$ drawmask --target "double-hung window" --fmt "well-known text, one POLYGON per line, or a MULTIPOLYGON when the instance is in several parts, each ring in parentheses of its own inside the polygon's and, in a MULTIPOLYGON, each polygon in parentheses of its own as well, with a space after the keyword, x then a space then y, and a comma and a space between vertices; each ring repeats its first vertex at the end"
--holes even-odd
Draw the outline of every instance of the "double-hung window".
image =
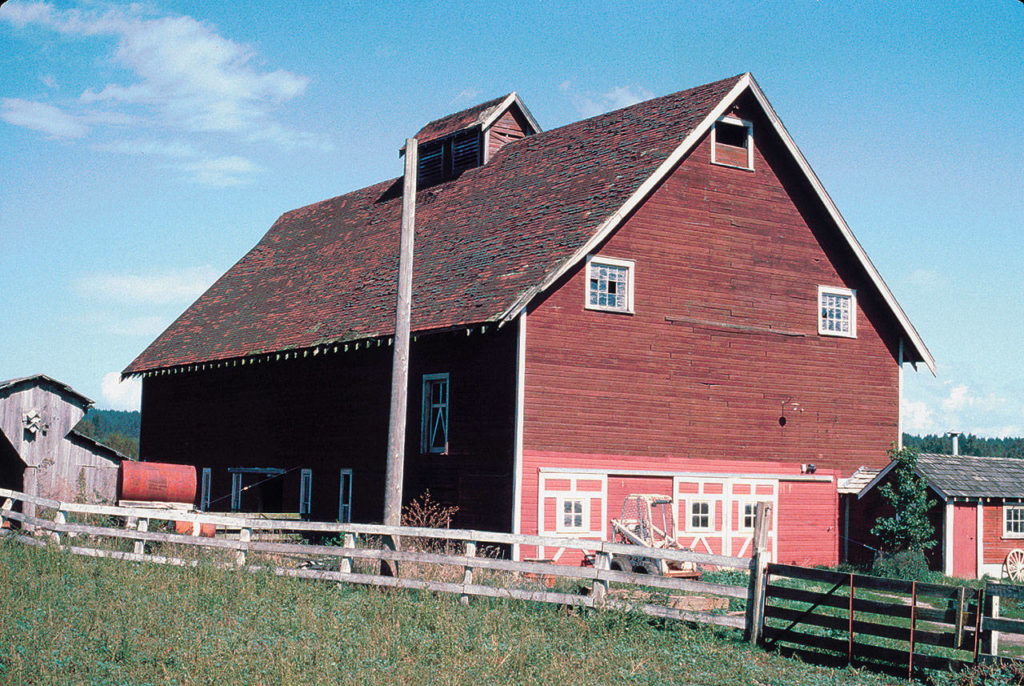
POLYGON ((352 488, 353 476, 353 470, 350 468, 340 469, 339 490, 339 506, 338 521, 342 523, 351 523, 352 488))
POLYGON ((629 313, 633 313, 634 269, 634 262, 630 260, 623 260, 592 255, 587 257, 586 268, 587 287, 585 305, 587 309, 629 313))
POLYGON ((421 442, 421 453, 430 453, 447 454, 448 450, 449 402, 449 373, 439 373, 437 374, 427 374, 423 375, 421 442))
POLYGON ((1006 503, 1003 509, 1003 534, 1005 538, 1024 538, 1024 503, 1006 503))
POLYGON ((818 286, 818 332, 822 335, 839 336, 856 338, 856 294, 853 290, 835 287, 818 286))

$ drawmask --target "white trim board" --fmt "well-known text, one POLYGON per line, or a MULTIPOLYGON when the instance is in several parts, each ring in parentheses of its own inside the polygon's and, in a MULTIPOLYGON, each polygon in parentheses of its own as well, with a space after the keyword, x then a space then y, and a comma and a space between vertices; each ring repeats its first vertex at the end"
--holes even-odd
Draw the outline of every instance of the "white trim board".
POLYGON ((742 94, 750 90, 769 121, 847 243, 903 330, 904 334, 932 374, 936 373, 935 361, 918 333, 856 238, 822 184, 797 146, 749 71, 737 80, 736 84, 690 133, 683 141, 622 205, 599 226, 589 240, 551 272, 541 283, 527 290, 497 318, 501 321, 509 321, 523 311, 535 297, 549 288, 596 249, 661 183, 708 132, 713 125, 742 94))
POLYGON ((622 476, 669 477, 683 476, 697 478, 720 479, 726 478, 735 479, 756 479, 786 481, 794 481, 833 482, 833 477, 824 475, 796 474, 747 473, 674 470, 620 470, 612 468, 579 468, 557 467, 539 467, 539 473, 568 474, 588 474, 597 475, 622 476))

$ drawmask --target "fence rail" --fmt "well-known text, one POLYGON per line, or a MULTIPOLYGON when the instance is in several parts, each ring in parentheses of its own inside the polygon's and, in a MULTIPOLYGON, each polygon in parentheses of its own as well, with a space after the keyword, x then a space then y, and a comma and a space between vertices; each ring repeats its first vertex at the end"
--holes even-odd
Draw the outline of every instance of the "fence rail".
POLYGON ((754 611, 749 607, 731 612, 707 611, 680 603, 684 596, 711 596, 749 605, 757 585, 758 560, 676 550, 645 548, 599 540, 513 534, 469 530, 304 521, 205 513, 173 507, 128 507, 61 502, 0 488, 0 525, 14 521, 19 528, 8 535, 31 545, 55 545, 68 552, 80 555, 185 566, 206 563, 266 570, 282 576, 459 594, 466 603, 471 596, 516 599, 582 607, 633 610, 654 616, 746 630, 754 611), (751 583, 744 587, 609 569, 613 555, 641 555, 648 558, 751 571, 751 583), (510 546, 515 544, 580 550, 592 556, 593 566, 572 566, 532 561, 519 561, 478 554, 485 546, 510 546), (191 524, 191 534, 155 530, 159 522, 191 524), (260 540, 265 533, 290 534, 304 539, 300 542, 260 540), (206 558, 182 555, 188 549, 208 551, 206 558), (386 574, 381 561, 397 566, 399 574, 386 574), (215 527, 216 536, 199 536, 205 525, 215 527), (324 545, 323 538, 331 538, 342 545, 324 545), (118 549, 117 545, 130 545, 130 550, 118 549))

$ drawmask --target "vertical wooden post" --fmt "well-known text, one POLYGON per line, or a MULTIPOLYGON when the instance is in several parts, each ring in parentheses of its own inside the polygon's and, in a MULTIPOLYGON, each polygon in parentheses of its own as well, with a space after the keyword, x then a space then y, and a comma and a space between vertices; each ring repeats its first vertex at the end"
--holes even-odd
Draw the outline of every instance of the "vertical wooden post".
POLYGON ((598 572, 598 576, 594 581, 592 587, 592 596, 596 606, 601 605, 606 599, 609 588, 609 583, 607 579, 602 577, 601 572, 610 570, 611 554, 599 549, 596 553, 594 563, 595 568, 598 572))
POLYGON ((958 590, 955 624, 955 647, 962 650, 965 642, 965 636, 964 632, 967 608, 967 587, 961 585, 958 590))
POLYGON ((981 635, 984 593, 984 589, 978 588, 977 593, 975 619, 974 644, 973 649, 973 659, 976 664, 978 659, 981 635))
POLYGON ((761 501, 756 506, 752 561, 748 590, 747 609, 748 639, 752 645, 756 645, 761 639, 764 615, 764 596, 767 565, 770 558, 767 547, 767 539, 771 518, 772 506, 770 502, 761 501))
MULTIPOLYGON (((139 518, 137 522, 136 530, 142 532, 148 531, 149 518, 139 518)), ((140 555, 145 553, 145 541, 141 540, 136 540, 134 544, 134 553, 140 555)))
MULTIPOLYGON (((352 572, 352 558, 349 556, 343 556, 340 561, 340 566, 339 571, 346 574, 352 572)), ((343 537, 343 549, 355 549, 355 535, 350 533, 345 533, 343 537)))
POLYGON ((244 547, 239 548, 236 554, 236 564, 243 567, 246 563, 248 545, 251 540, 252 534, 252 528, 244 527, 240 530, 239 537, 239 541, 245 544, 244 547))
POLYGON ((916 641, 915 632, 916 625, 917 585, 917 581, 912 581, 912 589, 910 626, 908 668, 908 680, 912 679, 913 671, 913 661, 916 641))
POLYGON ((418 144, 414 137, 406 141, 401 231, 393 359, 391 397, 389 423, 384 520, 385 526, 400 526, 404 469, 404 449, 406 430, 412 286, 415 225, 415 206, 417 182, 418 144))
MULTIPOLYGON (((473 578, 473 567, 466 565, 464 568, 463 585, 466 586, 472 584, 473 578)), ((465 541, 465 555, 468 557, 475 557, 476 553, 477 545, 475 541, 465 541)), ((460 603, 463 605, 468 605, 471 597, 467 594, 463 594, 460 598, 460 603)))
POLYGON ((852 663, 853 648, 854 640, 854 601, 855 597, 854 574, 850 572, 849 577, 849 583, 848 606, 849 610, 848 629, 848 664, 852 663))
POLYGON ((66 515, 62 510, 58 510, 55 514, 54 519, 54 523, 56 526, 56 530, 53 534, 53 539, 55 543, 60 544, 61 542, 61 531, 62 527, 66 522, 66 515))
POLYGON ((4 528, 7 524, 6 514, 12 510, 14 502, 12 498, 6 498, 0 508, 0 528, 4 528))
POLYGON ((984 629, 984 619, 993 617, 994 609, 994 596, 991 592, 989 586, 991 585, 986 585, 983 607, 983 617, 980 625, 982 630, 981 633, 981 642, 980 653, 992 655, 996 653, 993 644, 993 632, 989 629, 984 629))

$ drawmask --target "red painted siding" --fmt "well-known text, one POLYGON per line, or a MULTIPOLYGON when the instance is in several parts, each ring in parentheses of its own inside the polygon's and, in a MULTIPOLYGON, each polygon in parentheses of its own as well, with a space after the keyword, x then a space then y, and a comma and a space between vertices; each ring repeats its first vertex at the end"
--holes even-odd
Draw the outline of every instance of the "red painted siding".
POLYGON ((1024 538, 1009 538, 1004 535, 1003 508, 1002 501, 985 504, 983 516, 983 563, 988 564, 994 564, 1001 565, 1010 551, 1016 548, 1024 549, 1024 538))
POLYGON ((525 119, 512 108, 500 117, 487 132, 488 140, 488 154, 492 156, 506 144, 524 137, 529 126, 525 119))
POLYGON ((849 252, 836 238, 776 144, 757 134, 768 126, 752 113, 740 111, 739 116, 754 120, 756 148, 754 172, 709 164, 709 142, 705 140, 596 253, 604 256, 635 260, 635 315, 584 310, 585 268, 574 269, 529 311, 527 325, 524 447, 528 450, 573 453, 610 453, 627 456, 626 462, 656 468, 671 456, 812 463, 848 474, 860 466, 884 467, 886 447, 897 437, 898 371, 893 323, 849 252), (820 284, 858 289, 857 339, 817 335, 817 288, 820 284))
POLYGON ((780 486, 778 526, 777 534, 779 543, 778 561, 785 564, 808 565, 820 564, 833 565, 839 563, 839 542, 838 527, 839 523, 838 496, 834 483, 810 482, 782 482, 780 486))

